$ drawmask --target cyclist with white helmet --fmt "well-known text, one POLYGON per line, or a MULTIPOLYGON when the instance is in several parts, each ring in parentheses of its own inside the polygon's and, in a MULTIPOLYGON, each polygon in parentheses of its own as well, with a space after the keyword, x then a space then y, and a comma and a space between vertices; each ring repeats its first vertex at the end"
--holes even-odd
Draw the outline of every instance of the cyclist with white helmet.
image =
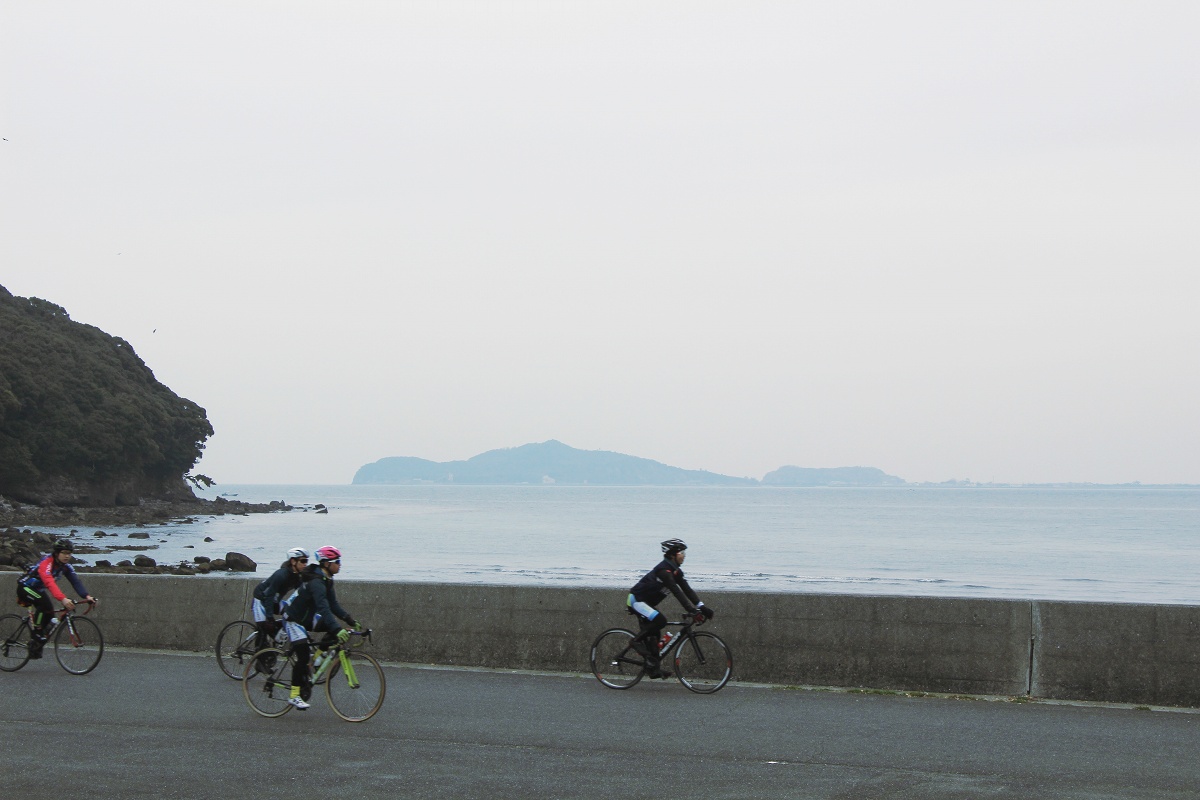
POLYGON ((256 651, 266 647, 269 640, 278 630, 276 615, 282 613, 285 598, 301 584, 301 572, 309 561, 308 552, 301 548, 291 548, 287 554, 287 560, 269 577, 257 585, 253 592, 252 613, 254 621, 259 633, 256 642, 256 651))
POLYGON ((627 606, 638 618, 641 629, 633 644, 634 649, 645 657, 648 676, 652 678, 670 678, 671 672, 661 669, 658 645, 659 634, 667 624, 666 617, 656 609, 669 593, 673 594, 688 614, 696 617, 697 621, 713 618, 713 611, 700 600, 685 578, 681 566, 686 556, 687 544, 680 539, 673 538, 662 542, 663 560, 650 571, 644 575, 632 589, 627 599, 627 606))
POLYGON ((325 640, 318 645, 332 644, 334 635, 340 642, 349 638, 349 631, 338 624, 337 618, 354 628, 358 627, 357 621, 337 602, 333 579, 340 571, 342 554, 338 548, 325 545, 314 552, 319 563, 310 565, 300 573, 301 584, 295 596, 284 611, 284 621, 296 658, 293 672, 290 704, 301 710, 308 709, 312 686, 309 666, 311 654, 307 631, 320 631, 326 634, 325 640))

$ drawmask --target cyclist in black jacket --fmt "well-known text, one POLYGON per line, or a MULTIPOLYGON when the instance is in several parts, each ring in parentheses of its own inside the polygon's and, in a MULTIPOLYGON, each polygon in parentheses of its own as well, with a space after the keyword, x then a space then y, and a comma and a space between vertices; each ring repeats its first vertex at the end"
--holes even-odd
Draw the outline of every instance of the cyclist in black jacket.
POLYGON ((256 651, 265 648, 270 637, 274 636, 279 627, 274 616, 282 612, 282 602, 290 592, 299 587, 301 583, 300 573, 308 563, 308 552, 301 548, 293 548, 287 552, 288 559, 273 574, 256 586, 253 592, 252 613, 258 632, 256 640, 256 651))
POLYGON ((701 601, 685 579, 681 566, 686 556, 687 545, 681 539, 673 538, 660 543, 665 558, 633 586, 627 600, 627 607, 639 618, 640 632, 634 640, 633 648, 646 657, 647 674, 652 678, 670 678, 671 672, 661 669, 658 647, 659 635, 667 623, 666 617, 655 608, 666 598, 668 593, 673 594, 689 615, 697 616, 697 620, 713 618, 713 611, 701 601))
POLYGON ((319 645, 332 644, 335 634, 338 641, 349 639, 349 630, 341 627, 336 618, 357 629, 358 624, 350 614, 337 602, 333 579, 341 570, 341 551, 334 546, 325 546, 314 551, 319 564, 311 565, 300 573, 302 584, 284 612, 285 625, 296 656, 293 672, 290 704, 301 710, 308 709, 312 686, 309 666, 311 654, 307 631, 323 631, 327 636, 319 645))

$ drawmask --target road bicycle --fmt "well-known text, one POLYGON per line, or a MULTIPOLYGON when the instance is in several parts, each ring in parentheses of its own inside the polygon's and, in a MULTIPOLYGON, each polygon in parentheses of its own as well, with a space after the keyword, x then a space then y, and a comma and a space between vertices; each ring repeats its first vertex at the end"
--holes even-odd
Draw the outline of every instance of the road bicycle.
MULTIPOLYGON (((43 648, 52 642, 56 660, 63 669, 74 675, 88 675, 99 663, 103 653, 103 638, 98 626, 94 621, 64 607, 53 612, 52 628, 43 648)), ((31 642, 34 635, 33 608, 27 615, 9 614, 0 616, 0 671, 13 672, 22 668, 31 658, 31 642)), ((86 615, 95 607, 95 601, 76 601, 76 608, 86 604, 86 615)))
MULTIPOLYGON (((251 661, 252 656, 259 650, 257 626, 254 622, 242 619, 231 622, 222 629, 216 640, 215 651, 219 667, 225 675, 232 679, 239 681, 243 679, 246 667, 251 661)), ((284 629, 283 623, 279 621, 277 631, 271 639, 272 646, 283 651, 290 651, 291 645, 284 629)))
MULTIPOLYGON (((730 679, 733 661, 730 649, 724 641, 710 632, 692 630, 704 620, 689 617, 677 622, 668 622, 667 627, 680 627, 679 631, 663 635, 658 642, 660 660, 666 664, 673 650, 674 672, 679 681, 692 692, 710 694, 722 689, 730 679)), ((646 675, 646 658, 634 648, 635 633, 621 628, 612 628, 598 635, 591 648, 591 666, 593 673, 602 684, 612 689, 627 689, 637 684, 646 675)))
MULTIPOLYGON (((353 631, 345 642, 335 642, 326 650, 320 650, 310 637, 310 644, 314 646, 315 655, 311 664, 313 686, 324 681, 326 697, 331 708, 338 717, 349 722, 362 722, 373 716, 382 706, 386 691, 386 680, 381 666, 375 658, 356 649, 371 639, 371 630, 353 631)), ((290 703, 295 653, 278 648, 266 648, 253 655, 254 663, 274 663, 269 670, 260 670, 248 665, 242 680, 243 690, 246 700, 256 713, 266 717, 279 717, 294 708, 290 703)))

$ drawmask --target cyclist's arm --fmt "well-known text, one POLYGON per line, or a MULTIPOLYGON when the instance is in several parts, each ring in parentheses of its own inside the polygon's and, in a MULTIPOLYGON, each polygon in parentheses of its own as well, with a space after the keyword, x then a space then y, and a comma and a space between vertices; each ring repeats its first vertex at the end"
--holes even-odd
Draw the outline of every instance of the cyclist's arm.
POLYGON ((57 585, 52 572, 52 557, 47 557, 37 566, 37 575, 46 589, 51 595, 53 599, 62 602, 67 599, 65 595, 57 585))
POLYGON ((330 608, 337 617, 350 625, 354 625, 354 619, 338 602, 336 598, 336 593, 334 588, 330 585, 328 593, 328 597, 330 608))
MULTIPOLYGON (((692 601, 686 596, 679 583, 675 579, 673 574, 668 570, 661 570, 660 576, 663 583, 670 591, 689 614, 696 614, 697 610, 692 601)), ((688 588, 688 592, 694 599, 695 593, 688 588)), ((686 586, 686 579, 682 582, 686 586)))
POLYGON ((64 571, 70 583, 80 597, 86 599, 93 599, 82 583, 76 572, 71 566, 67 565, 64 571))
POLYGON ((342 619, 348 616, 342 608, 337 603, 331 586, 327 586, 323 581, 314 581, 311 592, 315 613, 320 616, 322 622, 327 621, 334 627, 330 628, 336 632, 338 627, 334 621, 335 617, 342 619))
POLYGON ((266 613, 273 614, 277 612, 281 591, 281 586, 286 578, 288 571, 282 568, 277 570, 269 577, 257 585, 253 593, 255 598, 260 601, 266 613))
POLYGON ((681 576, 678 583, 683 591, 695 607, 699 609, 703 604, 698 597, 687 581, 686 578, 681 576))

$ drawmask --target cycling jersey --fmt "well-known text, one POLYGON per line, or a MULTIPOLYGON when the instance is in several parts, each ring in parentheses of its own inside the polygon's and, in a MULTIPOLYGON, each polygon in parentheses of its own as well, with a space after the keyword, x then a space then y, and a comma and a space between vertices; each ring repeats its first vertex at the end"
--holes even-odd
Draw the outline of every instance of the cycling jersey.
POLYGON ((56 583, 55 578, 61 576, 65 576, 80 597, 87 597, 88 593, 71 565, 59 563, 53 555, 48 555, 26 572, 25 576, 18 581, 20 585, 33 592, 41 593, 47 590, 52 598, 60 602, 65 599, 65 595, 56 583))
POLYGON ((688 613, 695 613, 700 600, 685 579, 682 568, 674 561, 664 558, 656 567, 644 575, 631 590, 631 596, 634 601, 646 604, 651 607, 656 607, 671 592, 688 613))
POLYGON ((280 613, 280 602, 287 594, 301 585, 302 581, 300 573, 291 571, 290 564, 286 564, 255 587, 253 594, 254 598, 262 603, 263 608, 269 613, 280 613))
POLYGON ((334 626, 330 630, 337 630, 332 618, 335 616, 353 625, 353 620, 349 613, 337 603, 333 579, 318 565, 309 565, 299 576, 302 582, 299 589, 285 611, 284 616, 287 621, 302 625, 311 631, 317 623, 334 626))

